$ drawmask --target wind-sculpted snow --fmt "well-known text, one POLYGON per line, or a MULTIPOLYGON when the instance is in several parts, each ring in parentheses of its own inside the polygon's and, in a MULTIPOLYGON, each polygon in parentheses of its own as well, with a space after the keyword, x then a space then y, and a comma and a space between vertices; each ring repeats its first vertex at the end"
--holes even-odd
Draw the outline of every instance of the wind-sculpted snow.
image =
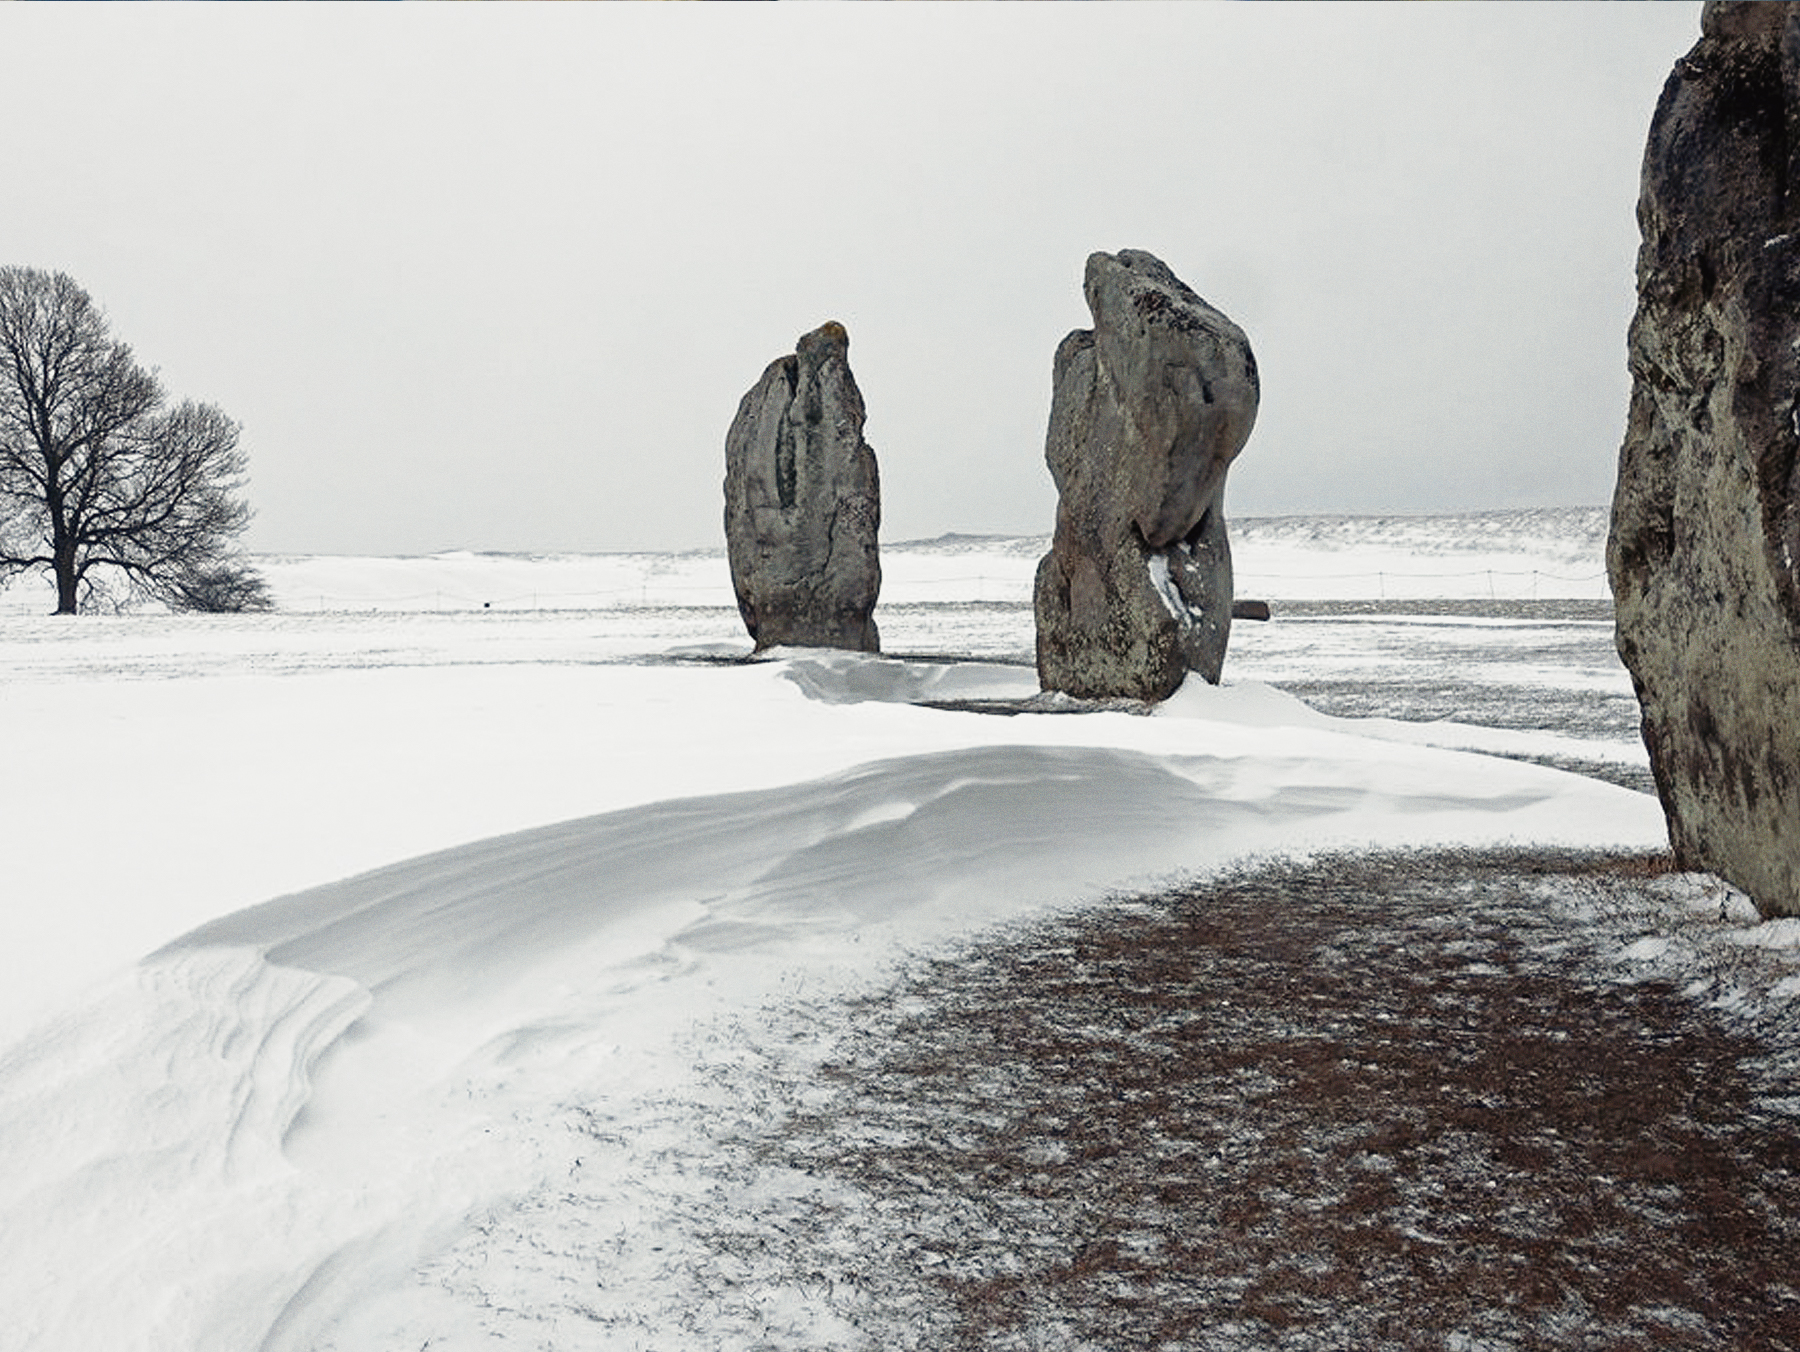
POLYGON ((780 655, 786 657, 784 674, 812 699, 831 704, 850 704, 868 701, 911 703, 963 700, 1024 700, 1038 692, 1034 675, 1018 667, 969 661, 908 661, 862 658, 843 653, 793 650, 780 655))
POLYGON ((341 1321, 415 1301, 410 1275, 448 1243, 595 1147, 579 1133, 577 1105, 631 1101, 684 1075, 673 1038, 697 1018, 793 993, 852 989, 889 959, 952 935, 1248 855, 1366 841, 1398 846, 1446 838, 1649 844, 1660 826, 1654 804, 1640 795, 1530 766, 1369 740, 1307 723, 1300 705, 1253 689, 1198 692, 1180 717, 991 718, 851 700, 858 685, 895 696, 893 663, 801 657, 709 674, 719 689, 772 674, 793 692, 786 717, 825 735, 915 749, 813 780, 750 792, 671 798, 446 850, 215 919, 177 940, 10 1051, 0 1082, 0 1137, 27 1167, 10 1171, 0 1297, 20 1346, 229 1349, 378 1345, 331 1341, 341 1321), (964 744, 926 751, 918 734, 932 723, 964 744))
POLYGON ((0 1055, 0 1134, 8 1164, 0 1173, 5 1260, 0 1279, 0 1346, 23 1349, 123 1346, 256 1347, 274 1311, 305 1276, 283 1252, 318 1250, 316 1210, 297 1191, 282 1152, 283 1136, 309 1096, 316 1059, 369 1007, 369 994, 350 981, 270 966, 252 949, 210 949, 175 961, 149 960, 95 993, 91 1001, 0 1055))

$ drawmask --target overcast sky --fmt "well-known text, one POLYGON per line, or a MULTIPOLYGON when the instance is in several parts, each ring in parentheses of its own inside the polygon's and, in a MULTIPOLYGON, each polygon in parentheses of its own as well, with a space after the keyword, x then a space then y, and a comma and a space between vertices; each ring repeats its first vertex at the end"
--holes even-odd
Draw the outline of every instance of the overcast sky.
POLYGON ((0 6, 0 116, 10 152, 0 207, 0 260, 69 272, 175 394, 214 402, 243 424, 257 550, 355 553, 682 548, 722 544, 723 439, 740 397, 801 333, 832 317, 845 323, 882 473, 887 541, 944 532, 1048 532, 1055 498, 1042 457, 1054 346, 1088 319, 1079 288, 1089 251, 1146 248, 1248 331, 1263 375, 1262 414, 1229 484, 1231 514, 1411 512, 1606 502, 1624 419, 1638 168, 1649 117, 1672 62, 1698 38, 1698 4, 1201 4, 0 6))

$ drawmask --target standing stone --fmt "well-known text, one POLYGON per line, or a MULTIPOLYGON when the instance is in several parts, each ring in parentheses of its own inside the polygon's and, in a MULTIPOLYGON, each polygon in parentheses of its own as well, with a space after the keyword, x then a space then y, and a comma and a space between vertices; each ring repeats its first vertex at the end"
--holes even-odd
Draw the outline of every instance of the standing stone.
POLYGON ((877 540, 880 517, 878 471, 874 452, 864 439, 865 405, 847 362, 848 335, 841 324, 828 322, 799 340, 796 354, 776 359, 742 400, 726 438, 725 523, 730 569, 741 615, 758 651, 777 645, 828 647, 877 652, 880 644, 872 614, 881 584, 877 540))
POLYGON ((1046 459, 1060 496, 1053 545, 1038 569, 1034 594, 1040 686, 1084 698, 1128 697, 1156 702, 1174 692, 1190 669, 1217 684, 1229 635, 1234 584, 1222 502, 1227 471, 1250 434, 1260 398, 1256 366, 1247 338, 1238 326, 1195 294, 1153 255, 1128 249, 1116 255, 1095 252, 1086 262, 1084 293, 1095 327, 1069 334, 1056 349, 1046 459))
POLYGON ((1706 4, 1701 40, 1675 67, 1654 114, 1643 167, 1639 205, 1638 306, 1628 341, 1633 388, 1606 557, 1617 612, 1617 644, 1642 706, 1642 728, 1675 854, 1682 867, 1718 873, 1751 895, 1765 915, 1800 913, 1800 478, 1800 6, 1786 3, 1706 4))

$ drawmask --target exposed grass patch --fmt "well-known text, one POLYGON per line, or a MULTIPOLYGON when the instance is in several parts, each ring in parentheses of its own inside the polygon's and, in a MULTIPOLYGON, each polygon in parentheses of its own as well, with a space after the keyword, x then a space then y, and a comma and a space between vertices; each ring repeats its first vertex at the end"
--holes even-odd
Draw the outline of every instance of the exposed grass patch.
MULTIPOLYGON (((811 1179, 817 1204, 791 1200, 792 1260, 835 1295, 852 1324, 886 1345, 953 1348, 1536 1347, 1792 1348, 1800 1345, 1800 1289, 1790 1270, 1800 1208, 1800 1142, 1793 1119, 1765 1106, 1793 1064, 1764 1034, 1704 1008, 1674 982, 1604 960, 1621 936, 1609 904, 1669 872, 1666 856, 1354 855, 1262 870, 1114 906, 922 964, 894 989, 854 1004, 847 1032, 786 1089, 784 1110, 730 1140, 731 1172, 811 1179), (1585 897, 1586 923, 1553 901, 1573 888, 1585 897)), ((734 1233, 723 1209, 714 1239, 734 1233)))

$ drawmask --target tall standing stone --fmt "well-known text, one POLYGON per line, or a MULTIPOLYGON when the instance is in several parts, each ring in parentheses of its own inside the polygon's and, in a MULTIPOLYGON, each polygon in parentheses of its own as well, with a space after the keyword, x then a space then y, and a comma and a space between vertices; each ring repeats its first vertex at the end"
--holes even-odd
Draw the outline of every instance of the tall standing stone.
POLYGON ((1684 867, 1717 872, 1750 894, 1765 914, 1800 914, 1800 319, 1800 6, 1788 3, 1710 3, 1703 8, 1701 40, 1674 68, 1654 115, 1643 165, 1639 205, 1638 306, 1628 341, 1633 388, 1614 501, 1607 567, 1616 602, 1618 647, 1641 702, 1643 733, 1677 858, 1684 867))
POLYGON ((1035 593, 1038 668, 1041 687, 1085 698, 1127 697, 1155 701, 1171 695, 1190 670, 1217 684, 1228 640, 1234 586, 1223 508, 1226 472, 1251 432, 1259 401, 1259 379, 1248 340, 1240 328, 1183 284, 1161 261, 1146 252, 1095 253, 1087 260, 1083 290, 1095 327, 1069 334, 1056 349, 1046 459, 1060 496, 1052 548, 1039 565, 1035 593))
POLYGON ((874 452, 864 439, 865 406, 847 361, 848 335, 841 324, 828 322, 799 340, 796 354, 776 359, 742 400, 726 438, 725 523, 730 569, 741 615, 758 651, 781 644, 878 652, 879 640, 873 613, 880 586, 877 534, 880 520, 878 469, 874 452))

